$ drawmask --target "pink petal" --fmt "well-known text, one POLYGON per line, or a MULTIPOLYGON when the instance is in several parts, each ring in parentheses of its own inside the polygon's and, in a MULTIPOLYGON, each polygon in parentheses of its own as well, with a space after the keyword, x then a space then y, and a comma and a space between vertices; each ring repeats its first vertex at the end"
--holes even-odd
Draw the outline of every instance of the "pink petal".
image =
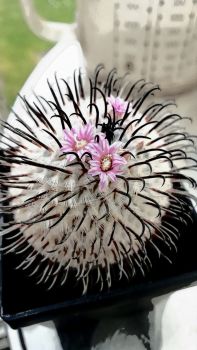
POLYGON ((101 151, 102 149, 101 145, 99 143, 95 142, 91 144, 93 145, 91 146, 93 151, 101 151))
POLYGON ((101 174, 100 172, 100 178, 99 187, 100 191, 104 191, 106 187, 108 184, 108 178, 106 174, 102 172, 101 174))
POLYGON ((63 149, 68 152, 71 151, 73 151, 74 148, 73 145, 72 145, 68 143, 64 144, 63 143, 62 149, 63 149))
POLYGON ((86 139, 86 136, 85 136, 83 131, 82 130, 78 130, 80 131, 77 133, 77 139, 79 140, 86 139))
POLYGON ((100 174, 100 171, 98 169, 94 168, 90 169, 89 168, 88 174, 92 176, 96 176, 100 174))
POLYGON ((64 130, 64 140, 69 144, 73 146, 74 146, 75 142, 75 137, 71 130, 70 131, 64 130))
POLYGON ((94 134, 93 125, 89 123, 85 125, 80 129, 79 133, 79 137, 88 141, 89 141, 93 140, 94 136, 94 134))
POLYGON ((116 168, 113 168, 113 172, 117 175, 119 174, 123 174, 123 170, 118 167, 114 167, 116 168))
POLYGON ((113 181, 116 181, 116 175, 111 171, 110 170, 107 174, 108 176, 111 180, 111 181, 115 182, 113 181))
POLYGON ((122 142, 118 141, 116 142, 115 142, 111 145, 110 146, 110 153, 112 154, 118 151, 122 146, 122 142))
POLYGON ((100 168, 100 162, 96 160, 91 160, 89 163, 91 167, 94 166, 98 166, 96 167, 100 168))
POLYGON ((121 166, 126 165, 127 162, 124 160, 113 160, 113 167, 117 166, 121 166))
POLYGON ((103 139, 102 141, 101 139, 102 145, 102 149, 104 154, 109 154, 110 152, 110 148, 109 143, 107 139, 103 139))

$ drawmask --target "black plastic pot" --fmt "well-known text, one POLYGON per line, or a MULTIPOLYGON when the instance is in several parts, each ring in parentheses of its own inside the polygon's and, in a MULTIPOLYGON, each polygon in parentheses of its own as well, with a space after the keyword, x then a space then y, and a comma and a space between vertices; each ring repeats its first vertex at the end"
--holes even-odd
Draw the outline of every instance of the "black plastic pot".
MULTIPOLYGON (((197 241, 197 214, 194 209, 192 213, 193 222, 189 221, 187 227, 181 223, 177 226, 177 221, 171 219, 171 223, 175 225, 179 229, 180 235, 177 245, 178 250, 177 254, 174 250, 169 251, 168 255, 172 261, 172 264, 163 258, 159 258, 157 254, 147 245, 147 249, 153 265, 152 269, 147 272, 145 277, 139 273, 135 278, 129 281, 125 280, 120 281, 114 278, 113 287, 109 290, 98 291, 96 286, 92 286, 87 294, 82 296, 82 290, 76 284, 74 279, 69 278, 67 283, 62 287, 55 287, 51 290, 47 290, 45 285, 36 285, 36 278, 29 277, 27 272, 15 269, 23 257, 13 253, 2 255, 1 265, 2 275, 1 281, 2 293, 2 297, 1 316, 11 327, 16 328, 25 326, 59 317, 63 317, 69 325, 74 324, 76 320, 83 319, 88 319, 94 322, 104 317, 127 315, 134 310, 143 309, 150 305, 150 298, 188 286, 193 282, 197 281, 197 257, 196 253, 197 241)), ((5 241, 4 237, 2 244, 4 247, 5 241)))

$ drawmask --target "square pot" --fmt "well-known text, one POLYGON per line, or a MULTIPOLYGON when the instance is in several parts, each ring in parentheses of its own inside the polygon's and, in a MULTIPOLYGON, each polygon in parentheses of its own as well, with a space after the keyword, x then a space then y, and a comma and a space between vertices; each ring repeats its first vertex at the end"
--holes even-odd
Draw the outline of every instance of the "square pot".
MULTIPOLYGON (((100 291, 93 285, 86 295, 82 295, 82 289, 75 285, 75 280, 71 277, 63 287, 55 286, 51 290, 47 290, 45 285, 40 284, 36 284, 36 277, 30 277, 27 272, 16 268, 20 263, 22 258, 20 254, 8 253, 10 254, 2 254, 1 265, 1 280, 2 296, 1 317, 13 328, 22 327, 49 320, 59 317, 64 317, 64 321, 70 324, 77 319, 87 319, 98 320, 104 317, 113 316, 124 316, 129 314, 135 310, 147 308, 150 303, 150 298, 156 297, 168 292, 177 290, 197 281, 197 259, 196 255, 197 237, 196 226, 197 228, 197 214, 194 208, 192 214, 193 222, 188 221, 187 227, 180 222, 177 226, 177 221, 170 219, 172 224, 176 225, 180 232, 180 236, 177 242, 178 253, 173 250, 168 254, 173 263, 171 264, 163 258, 158 256, 147 243, 147 250, 153 266, 145 275, 137 274, 132 280, 128 281, 124 279, 120 281, 114 278, 111 290, 104 289, 100 291)), ((3 236, 2 245, 4 248, 6 238, 3 236)))

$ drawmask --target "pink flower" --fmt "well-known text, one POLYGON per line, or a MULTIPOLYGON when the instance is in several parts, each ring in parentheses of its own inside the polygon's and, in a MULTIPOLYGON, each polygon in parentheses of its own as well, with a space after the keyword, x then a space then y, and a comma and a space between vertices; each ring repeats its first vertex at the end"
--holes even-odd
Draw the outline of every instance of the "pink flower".
POLYGON ((107 98, 107 102, 108 102, 111 108, 114 108, 115 112, 118 117, 123 116, 127 108, 128 104, 128 102, 125 102, 122 98, 118 97, 115 97, 111 95, 111 96, 107 98))
POLYGON ((90 151, 92 155, 92 160, 88 163, 90 164, 90 168, 88 173, 93 176, 97 176, 98 175, 100 179, 99 186, 100 191, 104 191, 110 181, 116 181, 116 175, 123 173, 122 166, 127 163, 125 159, 118 154, 121 144, 120 142, 114 142, 111 146, 106 138, 100 137, 98 143, 91 144, 90 151))
MULTIPOLYGON (((89 147, 94 141, 94 129, 92 124, 91 123, 87 123, 78 129, 74 128, 68 130, 64 129, 64 139, 65 141, 63 146, 61 150, 64 152, 76 152, 80 158, 84 153, 89 151, 89 147)), ((68 155, 67 159, 69 160, 67 161, 72 161, 76 157, 73 155, 68 155)))

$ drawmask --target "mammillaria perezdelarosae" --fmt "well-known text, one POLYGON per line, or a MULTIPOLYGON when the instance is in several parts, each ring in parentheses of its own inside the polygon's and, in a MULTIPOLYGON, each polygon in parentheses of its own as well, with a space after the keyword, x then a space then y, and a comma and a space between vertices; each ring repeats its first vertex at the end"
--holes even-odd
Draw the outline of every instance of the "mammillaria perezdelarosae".
POLYGON ((180 171, 196 167, 196 161, 192 155, 195 148, 193 138, 182 129, 182 122, 185 118, 167 109, 174 103, 153 102, 151 98, 159 87, 141 80, 132 85, 117 77, 114 70, 110 72, 105 82, 100 82, 99 78, 102 67, 98 66, 93 78, 89 80, 79 72, 75 72, 71 83, 56 77, 52 86, 48 81, 48 87, 51 93, 51 99, 47 99, 43 96, 34 96, 31 101, 21 96, 25 114, 15 115, 15 124, 2 123, 5 129, 1 142, 4 149, 0 157, 1 164, 8 172, 1 172, 1 186, 4 196, 1 200, 1 211, 13 214, 13 219, 4 224, 2 235, 8 235, 6 250, 10 252, 21 252, 24 257, 19 267, 41 275, 37 283, 45 282, 49 288, 58 283, 65 284, 69 272, 75 274, 77 280, 83 281, 83 293, 87 290, 92 271, 97 272, 96 282, 102 287, 106 284, 111 287, 111 270, 114 265, 118 267, 120 280, 123 275, 130 278, 139 270, 144 274, 144 268, 151 265, 146 249, 147 242, 161 255, 169 259, 157 246, 157 241, 162 240, 167 247, 176 249, 178 230, 170 223, 169 218, 173 217, 185 223, 189 215, 186 210, 183 198, 188 195, 183 186, 185 180, 195 186, 195 181, 180 171), (35 267, 33 263, 39 256, 41 263, 35 267), (49 262, 43 269, 42 261, 49 262))

